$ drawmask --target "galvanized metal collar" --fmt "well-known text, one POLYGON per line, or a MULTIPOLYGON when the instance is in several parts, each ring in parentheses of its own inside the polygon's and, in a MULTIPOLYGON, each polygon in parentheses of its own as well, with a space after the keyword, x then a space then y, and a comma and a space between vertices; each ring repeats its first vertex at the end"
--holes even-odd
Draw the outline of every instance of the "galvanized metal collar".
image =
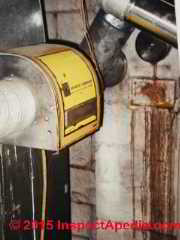
POLYGON ((105 14, 104 16, 104 20, 110 24, 112 26, 118 30, 122 30, 122 26, 124 26, 124 22, 120 20, 120 19, 115 17, 111 14, 105 14))

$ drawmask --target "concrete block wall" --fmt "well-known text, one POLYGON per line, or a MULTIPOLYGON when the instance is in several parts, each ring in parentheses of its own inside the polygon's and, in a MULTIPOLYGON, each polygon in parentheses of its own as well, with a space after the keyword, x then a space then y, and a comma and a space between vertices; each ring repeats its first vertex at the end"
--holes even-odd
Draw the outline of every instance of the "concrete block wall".
MULTIPOLYGON (((144 142, 145 136, 144 117, 137 113, 136 124, 137 129, 135 135, 132 126, 135 121, 132 121, 132 114, 134 111, 130 107, 129 101, 130 93, 130 83, 134 78, 153 79, 154 70, 151 64, 142 61, 137 54, 135 48, 135 41, 139 31, 137 29, 131 36, 123 50, 128 60, 128 73, 125 79, 119 84, 114 87, 105 90, 104 103, 104 121, 103 126, 100 131, 96 134, 95 139, 96 179, 96 196, 97 218, 101 220, 108 221, 128 222, 134 219, 147 222, 151 220, 149 212, 156 212, 156 209, 152 209, 149 205, 149 192, 148 185, 146 185, 147 192, 145 196, 145 203, 148 207, 146 218, 144 218, 142 208, 142 185, 144 182, 144 177, 145 173, 143 164, 144 158, 144 142), (131 141, 134 134, 135 144, 131 141), (134 156, 131 155, 134 150, 134 156)), ((168 57, 159 63, 157 69, 157 78, 164 80, 173 79, 179 86, 179 73, 178 52, 173 47, 168 57)), ((135 237, 131 230, 121 230, 116 233, 112 231, 102 230, 97 230, 97 240, 107 240, 111 239, 116 240, 149 239, 154 240, 155 238, 143 235, 142 232, 136 232, 135 237)), ((176 212, 180 211, 176 208, 179 203, 178 194, 176 190, 178 187, 177 172, 173 175, 174 193, 173 191, 174 202, 174 208, 176 212)), ((179 137, 174 135, 174 139, 177 139, 176 147, 174 143, 174 155, 178 155, 173 160, 177 165, 179 156, 179 137)), ((163 201, 167 203, 170 197, 167 192, 166 197, 163 201)), ((179 219, 179 214, 177 214, 175 219, 179 219)), ((173 210, 170 215, 173 219, 173 210)), ((164 133, 163 137, 167 136, 164 133)), ((166 237, 161 239, 167 239, 166 237)))
MULTIPOLYGON (((70 152, 71 160, 70 158, 71 170, 71 180, 72 218, 72 222, 93 222, 96 217, 96 209, 95 170, 95 166, 92 155, 92 141, 91 136, 71 147, 70 152)), ((48 35, 50 39, 61 39, 70 41, 80 43, 83 38, 83 27, 80 9, 81 0, 45 0, 46 15, 48 28, 48 35)), ((77 232, 73 231, 73 240, 96 240, 96 232, 88 231, 77 232)), ((87 0, 90 22, 92 21, 96 13, 97 9, 95 0, 87 0)))
MULTIPOLYGON (((80 5, 81 1, 79 0, 45 0, 45 4, 47 15, 48 28, 49 38, 53 39, 55 38, 59 39, 63 39, 79 43, 82 40, 83 36, 83 28, 80 9, 80 5)), ((94 17, 97 10, 96 1, 97 0, 89 0, 87 1, 87 5, 89 12, 89 18, 90 22, 92 21, 94 17)))

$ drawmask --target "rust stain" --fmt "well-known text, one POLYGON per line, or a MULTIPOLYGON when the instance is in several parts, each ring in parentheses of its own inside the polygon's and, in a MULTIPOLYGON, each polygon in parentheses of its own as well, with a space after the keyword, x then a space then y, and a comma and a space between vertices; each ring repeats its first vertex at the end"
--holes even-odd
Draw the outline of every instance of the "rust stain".
MULTIPOLYGON (((157 223, 171 223, 175 222, 175 209, 174 198, 175 194, 174 189, 174 164, 173 148, 174 144, 173 127, 175 116, 174 112, 167 109, 161 109, 154 107, 145 107, 144 110, 145 132, 145 141, 143 163, 143 176, 141 188, 141 198, 142 220, 146 222, 157 223)), ((136 140, 134 135, 135 127, 138 123, 136 120, 136 115, 139 111, 133 111, 132 117, 131 128, 132 133, 131 138, 131 165, 132 177, 133 213, 134 220, 136 217, 135 201, 136 193, 134 187, 134 178, 135 156, 134 156, 136 145, 136 140)), ((167 240, 178 239, 174 235, 173 228, 168 230, 160 230, 156 232, 152 231, 148 234, 146 231, 142 232, 143 236, 143 240, 147 239, 152 240, 158 239, 167 240)))
POLYGON ((153 77, 156 81, 157 77, 158 64, 153 64, 153 75, 154 75, 153 77))
MULTIPOLYGON (((150 219, 152 223, 162 223, 169 222, 169 223, 174 221, 174 198, 173 179, 174 169, 172 149, 174 140, 173 138, 172 121, 174 118, 173 114, 167 110, 163 110, 152 108, 149 113, 150 121, 150 125, 146 123, 146 133, 149 139, 149 144, 146 145, 145 151, 148 155, 145 155, 145 161, 149 161, 149 180, 150 202, 150 219)), ((173 234, 172 230, 166 231, 160 233, 173 234)), ((150 235, 150 240, 154 240, 154 235, 152 232, 150 235)), ((165 237, 161 239, 173 239, 165 237)))
POLYGON ((158 104, 165 103, 166 99, 166 87, 165 85, 163 86, 156 83, 156 80, 153 84, 149 83, 148 83, 144 86, 142 87, 141 91, 142 95, 146 96, 151 100, 153 104, 158 104))
POLYGON ((141 94, 148 97, 151 100, 152 104, 153 105, 158 106, 158 105, 164 108, 169 107, 169 103, 166 100, 166 94, 167 86, 161 84, 161 85, 157 83, 158 78, 157 76, 158 66, 159 65, 155 64, 153 66, 153 76, 154 82, 152 83, 148 83, 144 86, 143 86, 141 90, 141 94))
MULTIPOLYGON (((148 222, 148 186, 148 173, 149 165, 148 167, 149 153, 149 147, 148 149, 149 141, 149 136, 147 131, 145 131, 145 148, 143 156, 143 177, 141 189, 141 205, 142 217, 142 221, 147 222, 148 222)), ((145 120, 145 129, 149 129, 149 124, 150 124, 149 120, 149 116, 148 111, 147 112, 145 107, 145 116, 144 114, 145 120)), ((148 235, 147 231, 144 231, 143 234, 143 240, 147 240, 148 239, 148 235)))
MULTIPOLYGON (((155 107, 153 108, 145 108, 145 119, 144 117, 145 125, 145 143, 143 163, 143 176, 141 190, 141 198, 142 220, 151 222, 152 223, 172 223, 175 221, 174 188, 174 167, 173 146, 175 140, 173 136, 173 124, 175 117, 174 113, 167 109, 160 109, 155 107)), ((131 122, 131 164, 132 188, 133 221, 136 219, 136 208, 135 201, 136 197, 134 172, 135 166, 135 155, 136 141, 134 133, 136 124, 136 117, 137 111, 133 111, 131 122)), ((148 239, 153 240, 158 239, 158 235, 162 240, 168 240, 177 239, 174 235, 173 229, 168 230, 160 230, 156 232, 146 232, 142 232, 144 240, 148 239)), ((134 232, 133 237, 136 238, 136 232, 134 232)))
MULTIPOLYGON (((132 192, 132 208, 133 222, 135 222, 136 218, 136 208, 135 201, 136 197, 135 180, 135 144, 134 131, 136 122, 135 111, 132 112, 131 125, 131 131, 132 129, 131 134, 131 176, 132 192)), ((133 230, 133 239, 136 239, 136 232, 137 231, 133 230)))
MULTIPOLYGON (((142 189, 142 193, 141 202, 142 212, 143 220, 146 221, 148 216, 148 208, 147 204, 148 190, 147 185, 148 187, 148 182, 147 178, 148 174, 148 169, 149 151, 148 145, 149 143, 149 137, 147 133, 149 132, 145 131, 145 150, 143 156, 143 176, 142 189)), ((145 129, 149 129, 149 118, 148 113, 145 109, 145 129)))
POLYGON ((161 131, 165 130, 165 121, 164 114, 153 109, 152 111, 151 118, 151 123, 152 125, 150 131, 151 136, 150 139, 150 150, 151 148, 150 157, 150 180, 151 202, 151 220, 156 223, 158 219, 159 222, 164 222, 165 215, 164 211, 166 207, 165 196, 166 192, 165 185, 166 187, 167 169, 166 162, 164 158, 164 156, 167 150, 166 147, 166 135, 162 136, 163 132, 161 131))
MULTIPOLYGON (((143 175, 141 189, 141 198, 142 220, 151 222, 152 223, 172 223, 175 221, 174 186, 174 165, 173 146, 175 140, 173 136, 173 123, 176 116, 169 108, 172 108, 171 104, 167 102, 167 86, 159 83, 157 76, 157 65, 154 65, 154 71, 153 75, 154 83, 147 82, 145 86, 141 87, 141 94, 149 98, 151 102, 151 107, 144 107, 145 135, 145 141, 143 163, 143 175)), ((174 234, 173 228, 169 230, 161 230, 157 231, 143 232, 143 240, 147 239, 152 240, 160 239, 165 240, 175 240, 178 238, 172 235, 174 234)), ((132 177, 133 180, 135 158, 134 154, 136 146, 136 140, 134 134, 135 124, 139 124, 135 122, 135 111, 133 111, 131 126, 131 145, 132 177)), ((133 209, 135 206, 135 194, 133 200, 133 209)), ((133 181, 132 182, 133 195, 134 191, 133 181)), ((132 211, 135 213, 136 209, 132 211)))

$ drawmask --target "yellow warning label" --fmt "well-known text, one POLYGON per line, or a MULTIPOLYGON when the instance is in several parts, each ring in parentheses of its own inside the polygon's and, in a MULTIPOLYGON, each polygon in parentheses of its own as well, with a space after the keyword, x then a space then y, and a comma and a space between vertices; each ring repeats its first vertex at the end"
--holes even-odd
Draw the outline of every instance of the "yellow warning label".
POLYGON ((64 134, 67 135, 94 121, 96 121, 97 117, 97 101, 95 81, 96 81, 94 71, 91 71, 90 66, 82 56, 75 51, 65 49, 65 50, 47 55, 38 57, 44 65, 45 64, 54 76, 61 90, 62 98, 64 109, 64 134))
POLYGON ((96 97, 96 91, 93 76, 88 66, 85 62, 81 56, 71 50, 67 50, 62 52, 61 52, 40 57, 39 58, 52 72, 55 76, 63 94, 64 104, 65 111, 75 107, 96 97))

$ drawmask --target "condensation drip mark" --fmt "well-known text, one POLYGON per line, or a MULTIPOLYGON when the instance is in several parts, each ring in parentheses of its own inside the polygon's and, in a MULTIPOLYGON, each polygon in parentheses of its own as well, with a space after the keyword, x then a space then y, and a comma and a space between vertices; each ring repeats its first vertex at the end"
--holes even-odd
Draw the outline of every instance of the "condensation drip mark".
MULTIPOLYGON (((136 196, 135 181, 135 168, 134 170, 135 164, 135 144, 134 146, 135 141, 134 137, 135 123, 135 111, 132 112, 131 125, 131 176, 132 192, 132 208, 133 222, 135 222, 136 218, 136 211, 135 200, 136 196)), ((133 230, 133 239, 137 238, 136 237, 136 232, 137 231, 133 230)))

